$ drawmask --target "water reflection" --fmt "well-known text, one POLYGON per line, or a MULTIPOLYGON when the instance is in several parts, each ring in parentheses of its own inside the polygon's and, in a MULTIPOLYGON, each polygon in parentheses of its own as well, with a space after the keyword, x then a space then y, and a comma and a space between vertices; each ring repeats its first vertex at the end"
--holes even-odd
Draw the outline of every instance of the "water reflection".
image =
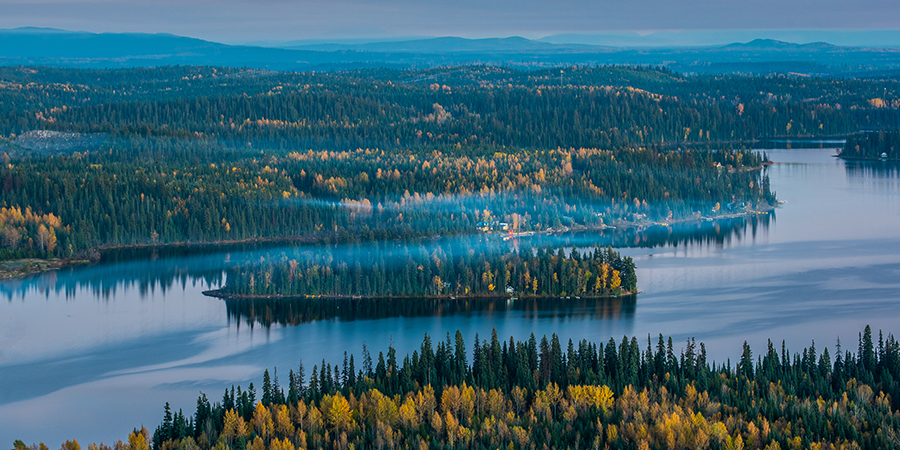
POLYGON ((777 150, 784 149, 790 150, 793 149, 832 149, 838 147, 842 147, 846 143, 846 139, 770 139, 759 141, 753 144, 755 149, 773 149, 777 150))
MULTIPOLYGON (((0 390, 0 436, 56 445, 75 437, 81 442, 121 440, 134 426, 158 424, 166 400, 176 409, 193 410, 199 390, 215 394, 221 387, 257 381, 263 369, 296 367, 297 362, 338 361, 344 350, 360 352, 362 343, 382 350, 390 341, 401 355, 417 350, 425 333, 440 337, 459 328, 466 338, 496 329, 500 337, 557 334, 563 339, 606 341, 610 337, 672 335, 676 343, 692 337, 707 344, 710 359, 735 361, 745 340, 754 348, 765 348, 766 339, 785 339, 789 348, 802 348, 815 338, 816 344, 832 346, 837 337, 852 344, 865 324, 896 334, 900 316, 900 213, 900 179, 896 167, 834 159, 834 145, 823 143, 824 150, 768 150, 774 165, 766 169, 780 198, 790 201, 774 215, 623 231, 583 232, 503 241, 500 235, 480 236, 482 245, 509 245, 534 248, 543 243, 570 248, 616 245, 637 261, 641 309, 635 299, 588 300, 467 303, 344 304, 331 302, 319 305, 287 301, 233 303, 202 296, 202 291, 223 284, 223 270, 284 248, 254 244, 229 248, 181 248, 152 253, 143 248, 106 255, 100 263, 0 283, 0 294, 16 301, 0 301, 0 386, 17 388, 0 390)), ((391 249, 401 255, 405 244, 393 241, 391 249)), ((284 249, 308 253, 310 246, 284 249)))
POLYGON ((727 247, 734 241, 741 241, 748 237, 755 239, 760 232, 765 233, 775 220, 775 209, 766 213, 715 220, 705 220, 669 225, 653 225, 643 228, 631 228, 620 230, 583 231, 551 236, 535 236, 533 241, 524 241, 536 246, 543 245, 568 246, 583 248, 595 247, 634 248, 677 247, 693 244, 713 246, 717 248, 727 247))
POLYGON ((764 214, 711 221, 698 221, 667 226, 655 225, 644 228, 613 229, 527 236, 507 240, 500 234, 463 236, 415 244, 393 243, 389 245, 376 244, 343 245, 330 247, 266 243, 260 244, 237 244, 223 248, 210 246, 125 249, 105 252, 100 263, 71 267, 0 282, 0 297, 6 297, 8 301, 34 292, 45 296, 54 295, 74 300, 81 292, 91 292, 96 299, 110 300, 119 292, 136 292, 143 299, 159 290, 163 294, 170 290, 183 290, 188 286, 203 286, 209 289, 220 287, 224 282, 224 271, 229 268, 263 259, 289 257, 295 259, 314 258, 325 250, 335 258, 368 264, 378 260, 405 260, 411 246, 435 247, 448 245, 456 248, 475 249, 503 247, 518 251, 520 242, 534 248, 546 246, 571 248, 628 247, 648 248, 669 246, 676 247, 691 244, 726 247, 733 241, 740 241, 749 236, 755 239, 759 231, 766 231, 775 219, 774 211, 764 214))
POLYGON ((844 162, 847 175, 852 178, 884 178, 893 179, 900 178, 900 163, 893 161, 868 161, 848 160, 844 162))
POLYGON ((335 300, 293 299, 225 299, 228 317, 239 327, 241 322, 252 327, 259 325, 267 328, 274 325, 291 326, 322 320, 354 321, 401 317, 468 317, 491 313, 517 312, 522 319, 529 319, 565 317, 595 320, 627 320, 633 318, 636 305, 636 295, 617 298, 593 299, 570 298, 516 299, 417 299, 400 300, 392 299, 358 300, 349 299, 335 300))
POLYGON ((118 263, 101 263, 80 265, 9 280, 0 283, 0 295, 10 301, 16 298, 22 298, 31 293, 36 293, 46 296, 52 295, 74 300, 82 291, 90 292, 95 299, 111 300, 119 292, 137 291, 141 298, 145 298, 158 290, 163 294, 171 290, 183 290, 190 285, 219 286, 224 279, 222 270, 228 264, 227 257, 220 254, 180 258, 154 258, 118 263))

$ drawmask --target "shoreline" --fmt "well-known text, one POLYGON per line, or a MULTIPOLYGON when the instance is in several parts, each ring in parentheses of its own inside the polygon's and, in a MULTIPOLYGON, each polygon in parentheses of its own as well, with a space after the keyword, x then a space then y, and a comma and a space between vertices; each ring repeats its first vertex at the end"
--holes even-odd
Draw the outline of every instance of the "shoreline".
MULTIPOLYGON (((265 237, 199 242, 149 243, 141 243, 101 246, 79 253, 88 257, 43 259, 39 258, 25 258, 13 260, 0 261, 0 281, 13 279, 74 266, 102 261, 104 253, 128 250, 139 250, 152 251, 168 249, 200 249, 221 250, 231 246, 273 244, 321 244, 328 240, 329 234, 318 233, 314 235, 265 237)), ((757 205, 759 209, 752 209, 740 212, 710 216, 686 217, 675 220, 651 221, 637 221, 617 220, 608 225, 590 226, 580 225, 519 232, 487 232, 482 234, 496 234, 504 240, 516 239, 533 236, 562 234, 567 233, 612 230, 623 232, 630 230, 642 231, 655 226, 667 227, 671 226, 733 219, 767 214, 777 208, 778 203, 773 205, 767 204, 757 205)), ((506 296, 475 296, 470 298, 501 298, 506 296)), ((762 167, 747 167, 742 170, 758 170, 762 167)), ((637 293, 623 293, 623 295, 632 295, 637 293)), ((434 239, 424 236, 420 239, 434 239)), ((408 298, 422 298, 420 295, 408 298)), ((602 296, 596 298, 608 298, 611 296, 602 296)), ((351 298, 350 295, 338 298, 351 298)), ((442 296, 435 298, 446 298, 442 296)))
POLYGON ((621 222, 623 229, 634 228, 642 230, 652 226, 668 226, 695 223, 710 222, 721 220, 727 220, 745 217, 749 217, 767 214, 777 208, 777 199, 774 205, 769 204, 757 205, 759 209, 749 209, 745 211, 714 215, 716 216, 701 215, 698 217, 688 217, 667 221, 630 222, 626 221, 621 222))
MULTIPOLYGON (((686 146, 736 144, 755 144, 763 142, 782 141, 786 144, 819 143, 823 141, 831 140, 846 139, 857 133, 838 133, 840 134, 824 135, 809 134, 801 135, 778 135, 748 139, 735 139, 688 141, 679 141, 656 143, 650 143, 642 145, 646 147, 654 146, 671 147, 686 146)), ((753 150, 769 150, 767 149, 758 149, 754 148, 753 150)))
POLYGON ((84 259, 53 259, 26 258, 14 260, 4 261, 0 262, 0 280, 8 280, 20 278, 45 272, 84 264, 88 264, 92 261, 84 259))
POLYGON ((188 241, 165 243, 142 243, 128 244, 106 245, 95 248, 94 251, 101 253, 110 251, 129 250, 149 250, 175 248, 216 247, 234 246, 248 244, 262 244, 271 243, 275 244, 285 242, 312 243, 323 242, 323 236, 304 235, 306 236, 294 236, 260 237, 230 240, 204 241, 198 241, 196 242, 188 241))
MULTIPOLYGON (((318 244, 323 243, 329 235, 320 234, 318 235, 262 237, 229 240, 207 241, 187 241, 167 243, 143 243, 108 245, 100 246, 88 251, 93 254, 125 250, 139 250, 212 248, 245 245, 250 244, 270 244, 289 243, 318 244)), ((723 219, 731 219, 743 216, 749 216, 767 213, 776 207, 767 204, 767 207, 756 210, 717 216, 702 216, 698 218, 688 218, 673 220, 667 222, 663 221, 643 224, 635 222, 617 221, 616 225, 563 227, 550 230, 543 230, 527 231, 516 233, 507 233, 507 235, 516 237, 523 236, 581 231, 627 228, 645 228, 649 226, 659 225, 664 226, 684 223, 723 219)), ((89 259, 78 259, 73 261, 90 262, 97 258, 93 256, 89 259)), ((0 261, 0 264, 4 264, 21 260, 0 261)), ((420 236, 419 239, 434 239, 430 236, 420 236)), ((22 260, 48 261, 37 258, 22 260)), ((492 232, 482 234, 496 234, 492 232)))
POLYGON ((857 161, 880 162, 900 162, 900 159, 888 159, 865 157, 849 157, 838 155, 834 155, 834 157, 844 160, 851 161, 857 161))
POLYGON ((638 295, 640 291, 633 292, 625 291, 618 295, 555 296, 549 295, 531 295, 511 296, 507 294, 450 295, 395 295, 391 296, 353 295, 294 295, 272 294, 267 295, 259 294, 237 294, 228 292, 223 289, 214 289, 201 292, 204 296, 228 300, 322 300, 331 301, 340 300, 369 301, 426 300, 508 300, 557 299, 583 299, 592 300, 621 298, 638 295))
MULTIPOLYGON (((216 250, 239 245, 292 243, 301 244, 315 244, 323 242, 323 236, 288 236, 286 237, 270 237, 204 242, 186 242, 153 244, 147 243, 117 245, 113 246, 99 247, 90 251, 91 258, 56 258, 48 260, 37 258, 25 258, 14 260, 0 261, 0 281, 13 279, 74 266, 99 262, 102 253, 124 250, 146 250, 151 251, 159 249, 197 249, 204 248, 216 250)), ((496 234, 506 240, 533 236, 595 231, 612 230, 623 232, 633 229, 639 231, 656 226, 668 226, 724 220, 767 214, 776 208, 777 205, 766 205, 761 209, 720 215, 712 217, 708 216, 692 217, 669 221, 651 221, 641 222, 617 221, 612 225, 563 227, 537 231, 529 231, 513 233, 500 233, 492 232, 483 234, 496 234)), ((504 294, 497 296, 467 296, 458 298, 504 298, 504 294)), ((624 293, 621 295, 631 295, 637 293, 624 293)), ((422 298, 421 295, 407 298, 422 298)), ((596 298, 608 298, 611 296, 602 296, 596 298)), ((351 298, 349 295, 339 298, 351 298)), ((530 298, 537 296, 523 296, 530 298)), ((446 298, 442 296, 434 298, 446 298)))
POLYGON ((710 216, 702 215, 698 217, 689 217, 668 221, 658 221, 634 222, 622 220, 613 222, 612 225, 592 226, 586 226, 582 225, 569 227, 565 227, 536 231, 530 231, 514 233, 506 233, 504 240, 531 236, 560 234, 574 232, 601 231, 610 229, 624 232, 633 229, 641 231, 651 227, 658 226, 666 227, 676 225, 682 225, 695 223, 712 222, 719 220, 728 220, 745 217, 757 216, 767 214, 776 209, 778 204, 776 199, 776 204, 772 205, 766 204, 759 208, 735 213, 723 214, 715 216, 710 216))

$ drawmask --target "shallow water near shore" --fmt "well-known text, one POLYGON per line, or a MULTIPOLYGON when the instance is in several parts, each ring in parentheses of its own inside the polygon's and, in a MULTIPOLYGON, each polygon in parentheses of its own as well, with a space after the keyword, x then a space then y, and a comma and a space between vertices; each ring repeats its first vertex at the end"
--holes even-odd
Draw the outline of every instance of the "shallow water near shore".
MULTIPOLYGON (((323 360, 342 361, 344 349, 359 355, 364 341, 375 356, 392 342, 401 356, 418 348, 425 332, 440 340, 460 329, 470 350, 476 333, 484 340, 495 327, 501 339, 556 333, 563 339, 621 340, 622 336, 672 335, 678 345, 690 337, 705 342, 712 360, 738 359, 744 339, 759 353, 769 337, 797 351, 815 339, 817 348, 833 348, 838 337, 846 348, 856 349, 857 334, 867 324, 891 334, 900 330, 900 167, 882 162, 845 162, 833 157, 834 149, 766 149, 775 164, 766 169, 779 199, 788 201, 767 218, 681 232, 674 238, 660 231, 642 247, 620 249, 636 259, 640 294, 634 299, 585 299, 406 303, 376 310, 338 305, 281 304, 251 304, 206 297, 201 291, 221 287, 223 268, 253 256, 252 250, 136 258, 60 270, 0 284, 0 438, 45 443, 56 449, 65 439, 111 444, 142 424, 152 431, 161 420, 164 402, 192 414, 200 390, 216 401, 226 386, 260 384, 263 369, 277 366, 283 384, 302 358, 307 371, 323 360)), ((610 237, 583 233, 559 238, 574 248, 608 243, 610 237)))

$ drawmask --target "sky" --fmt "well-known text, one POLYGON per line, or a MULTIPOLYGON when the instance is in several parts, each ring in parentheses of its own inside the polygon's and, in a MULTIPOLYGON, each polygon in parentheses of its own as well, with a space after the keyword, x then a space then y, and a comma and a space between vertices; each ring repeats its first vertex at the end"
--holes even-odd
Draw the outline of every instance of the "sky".
POLYGON ((900 29, 900 2, 894 0, 455 0, 62 0, 0 0, 0 29, 32 26, 96 32, 163 32, 229 43, 307 39, 346 39, 427 36, 495 37, 518 36, 533 38, 565 33, 591 34, 635 30, 645 33, 655 30, 683 30, 900 29))

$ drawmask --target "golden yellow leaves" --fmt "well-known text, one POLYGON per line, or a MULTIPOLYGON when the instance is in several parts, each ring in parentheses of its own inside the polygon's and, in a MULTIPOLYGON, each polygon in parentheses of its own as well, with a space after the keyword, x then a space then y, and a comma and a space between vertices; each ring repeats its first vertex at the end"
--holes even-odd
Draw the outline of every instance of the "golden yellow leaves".
POLYGON ((578 412, 583 413, 592 408, 596 408, 602 411, 606 411, 611 408, 614 402, 614 395, 610 388, 604 385, 600 386, 585 385, 583 386, 569 386, 568 391, 568 398, 571 400, 578 412))
POLYGON ((269 450, 295 450, 295 448, 291 441, 286 438, 280 439, 275 438, 270 444, 269 450))
POLYGON ((407 398, 401 406, 400 405, 399 411, 400 423, 408 429, 416 429, 419 425, 419 416, 418 418, 415 402, 412 398, 407 398))
POLYGON ((610 280, 610 289, 614 291, 620 287, 621 283, 620 272, 616 270, 612 270, 612 276, 610 280))
POLYGON ((274 422, 272 416, 266 407, 260 402, 258 402, 253 415, 253 425, 257 435, 267 439, 274 433, 274 422))
POLYGON ((233 409, 227 411, 225 415, 223 431, 222 431, 221 436, 230 442, 234 439, 248 435, 247 425, 242 417, 236 413, 233 409))
POLYGON ((147 435, 139 431, 136 430, 128 436, 128 440, 129 450, 150 450, 150 444, 147 435))
POLYGON ((53 228, 58 228, 62 227, 61 219, 52 213, 42 215, 38 213, 34 213, 29 205, 23 212, 21 208, 17 206, 12 206, 8 208, 0 207, 0 227, 8 225, 12 225, 16 226, 26 224, 45 224, 53 228))
POLYGON ((320 404, 325 416, 327 422, 334 430, 339 431, 347 430, 351 426, 352 422, 350 415, 350 406, 347 400, 339 393, 333 396, 325 395, 320 404))
POLYGON ((277 434, 284 436, 290 436, 294 434, 295 428, 291 420, 290 413, 286 405, 281 405, 276 407, 274 415, 274 429, 277 434))
POLYGON ((475 409, 475 400, 476 394, 474 389, 465 383, 459 387, 453 386, 446 389, 442 395, 441 400, 441 410, 446 414, 450 414, 467 421, 473 416, 475 409))

